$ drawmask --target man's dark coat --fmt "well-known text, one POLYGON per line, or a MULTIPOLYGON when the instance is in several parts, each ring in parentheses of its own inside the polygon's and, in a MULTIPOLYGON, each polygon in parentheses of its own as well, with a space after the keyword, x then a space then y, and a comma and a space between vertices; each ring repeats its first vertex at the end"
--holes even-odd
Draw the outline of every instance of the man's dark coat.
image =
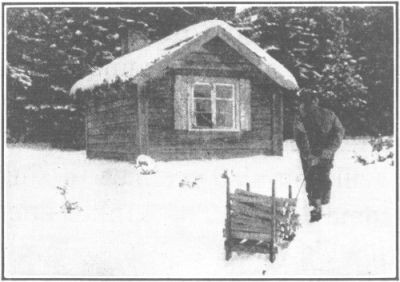
POLYGON ((315 200, 321 199, 323 204, 329 203, 330 196, 331 182, 329 175, 334 157, 335 153, 340 146, 345 132, 344 128, 336 115, 332 111, 316 106, 314 106, 311 110, 302 115, 297 116, 294 123, 294 137, 300 152, 304 174, 306 178, 306 188, 311 205, 315 205, 315 200), (318 165, 310 167, 308 160, 312 156, 319 158, 318 165))

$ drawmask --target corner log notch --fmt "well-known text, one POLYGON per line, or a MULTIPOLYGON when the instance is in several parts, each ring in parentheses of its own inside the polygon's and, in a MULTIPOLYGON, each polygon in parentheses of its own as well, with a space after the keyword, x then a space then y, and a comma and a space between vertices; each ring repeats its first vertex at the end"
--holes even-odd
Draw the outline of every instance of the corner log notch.
POLYGON ((143 82, 137 84, 138 109, 137 114, 138 114, 137 119, 138 123, 137 130, 137 144, 139 148, 139 154, 148 154, 149 145, 148 122, 148 112, 149 114, 148 107, 149 103, 148 92, 148 83, 143 82))

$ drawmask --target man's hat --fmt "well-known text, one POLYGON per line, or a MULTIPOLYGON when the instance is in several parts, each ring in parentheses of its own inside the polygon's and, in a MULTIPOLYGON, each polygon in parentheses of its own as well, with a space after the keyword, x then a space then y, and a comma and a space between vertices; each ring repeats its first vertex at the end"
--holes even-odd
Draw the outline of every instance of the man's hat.
POLYGON ((314 100, 315 99, 319 96, 317 91, 313 89, 305 88, 301 88, 297 93, 297 95, 300 99, 301 100, 305 102, 314 100))

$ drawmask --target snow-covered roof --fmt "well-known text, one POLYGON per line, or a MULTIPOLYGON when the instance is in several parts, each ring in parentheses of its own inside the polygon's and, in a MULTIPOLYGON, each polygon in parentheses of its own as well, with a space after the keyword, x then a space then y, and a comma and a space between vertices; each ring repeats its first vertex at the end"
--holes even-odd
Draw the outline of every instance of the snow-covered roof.
POLYGON ((277 83, 283 87, 293 90, 298 88, 296 80, 292 74, 281 64, 264 51, 254 42, 243 35, 230 25, 220 20, 209 20, 188 27, 172 34, 152 44, 137 51, 129 53, 118 58, 75 83, 71 89, 71 94, 75 93, 79 90, 83 91, 92 89, 103 84, 111 84, 119 79, 122 81, 132 80, 135 82, 142 81, 156 75, 170 63, 176 57, 194 50, 213 38, 217 36, 221 38, 277 83))

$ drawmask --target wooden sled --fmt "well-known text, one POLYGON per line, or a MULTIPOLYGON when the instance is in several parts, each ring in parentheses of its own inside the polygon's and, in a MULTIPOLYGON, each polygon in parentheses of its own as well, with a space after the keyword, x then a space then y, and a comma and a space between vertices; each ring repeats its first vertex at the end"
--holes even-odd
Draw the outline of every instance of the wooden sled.
POLYGON ((292 198, 292 193, 291 186, 289 186, 289 198, 277 198, 275 195, 275 180, 272 181, 272 193, 270 197, 263 195, 250 192, 250 185, 248 182, 245 190, 237 189, 231 195, 230 186, 230 179, 226 172, 223 176, 226 180, 226 213, 225 228, 223 232, 225 238, 225 259, 228 260, 232 257, 232 252, 243 253, 258 253, 269 254, 269 261, 274 262, 278 251, 277 242, 283 233, 281 228, 289 224, 292 216, 286 216, 286 212, 281 212, 290 207, 296 207, 296 200, 292 198), (286 222, 286 225, 281 223, 286 222))

